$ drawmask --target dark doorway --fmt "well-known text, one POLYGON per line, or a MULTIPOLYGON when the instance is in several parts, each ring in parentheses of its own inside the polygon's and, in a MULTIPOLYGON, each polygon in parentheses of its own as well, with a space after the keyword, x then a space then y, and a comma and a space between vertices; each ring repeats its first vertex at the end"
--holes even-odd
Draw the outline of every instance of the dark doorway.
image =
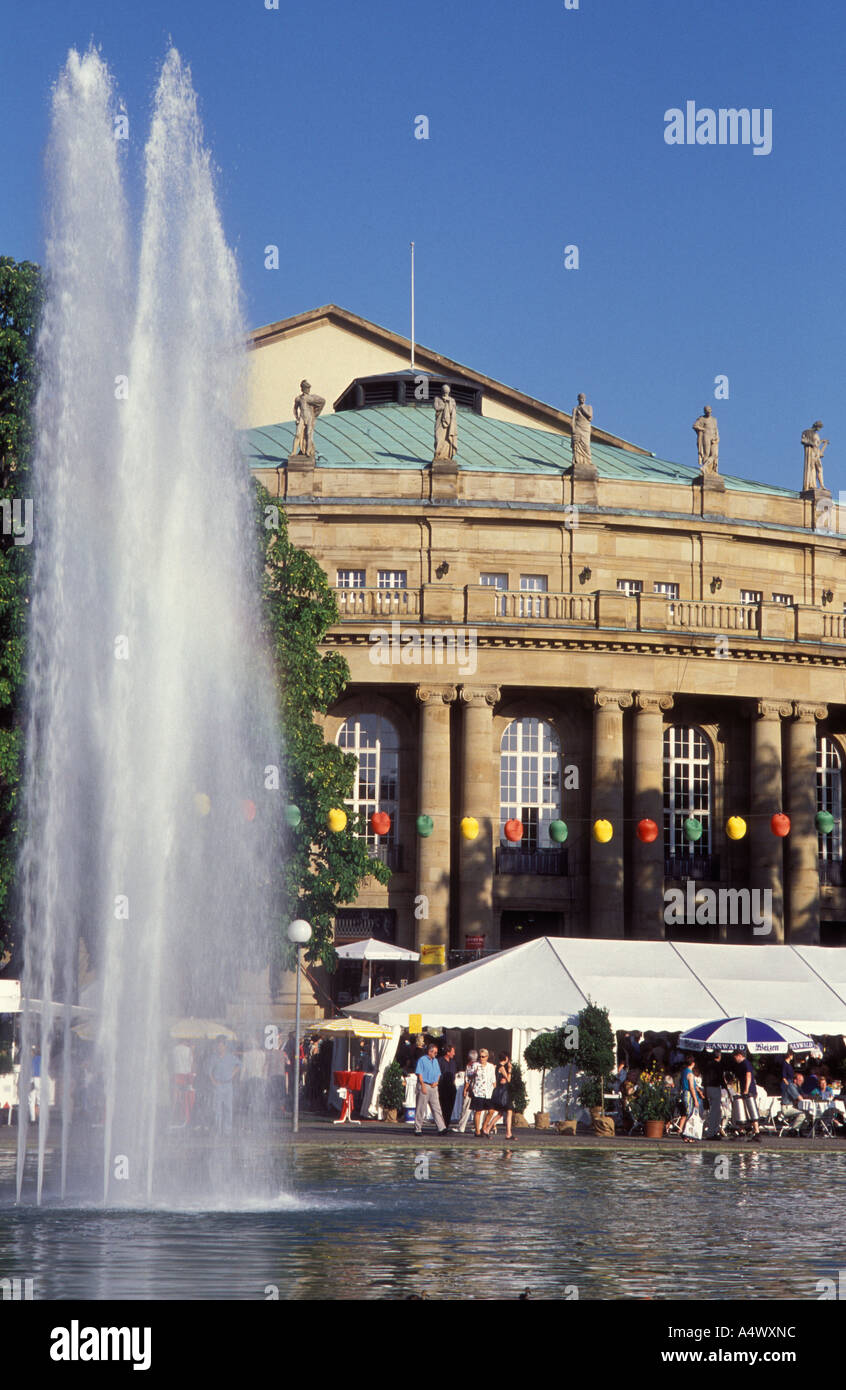
POLYGON ((563 934, 563 920, 561 912, 530 910, 523 911, 509 910, 501 912, 501 948, 506 949, 543 936, 559 936, 563 934))

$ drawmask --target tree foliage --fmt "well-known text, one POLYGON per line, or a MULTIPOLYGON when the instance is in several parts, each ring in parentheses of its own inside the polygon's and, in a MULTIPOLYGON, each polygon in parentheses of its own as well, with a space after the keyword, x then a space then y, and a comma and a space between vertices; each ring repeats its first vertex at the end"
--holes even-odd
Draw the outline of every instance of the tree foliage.
POLYGON ((386 884, 391 870, 370 856, 365 839, 364 817, 350 816, 342 833, 329 832, 326 814, 334 807, 341 807, 352 793, 358 760, 326 740, 313 715, 325 713, 340 698, 350 678, 347 663, 338 652, 321 653, 319 647, 328 629, 339 620, 338 607, 326 575, 314 557, 291 543, 285 513, 263 488, 259 488, 260 521, 264 550, 263 600, 265 619, 275 656, 282 723, 283 784, 287 802, 298 807, 302 821, 290 831, 283 858, 286 921, 292 914, 306 918, 314 930, 305 958, 333 969, 337 960, 332 941, 332 922, 337 905, 354 901, 363 880, 369 875, 386 884))
POLYGON ((0 502, 6 502, 0 534, 0 953, 15 944, 10 913, 19 842, 19 799, 23 746, 22 719, 30 550, 27 544, 16 544, 10 523, 14 518, 12 504, 17 501, 20 509, 31 494, 29 475, 33 433, 32 410, 36 386, 35 338, 42 299, 42 281, 38 266, 0 256, 0 502))
POLYGON ((583 1105, 603 1106, 604 1079, 615 1070, 615 1046, 608 1011, 589 999, 587 1005, 580 1012, 577 1019, 578 1041, 575 1058, 577 1064, 586 1075, 579 1094, 583 1105))

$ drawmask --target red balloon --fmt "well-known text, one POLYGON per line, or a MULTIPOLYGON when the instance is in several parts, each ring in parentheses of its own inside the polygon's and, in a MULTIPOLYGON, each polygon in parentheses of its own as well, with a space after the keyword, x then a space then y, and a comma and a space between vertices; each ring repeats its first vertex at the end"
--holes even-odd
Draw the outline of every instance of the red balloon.
POLYGON ((639 821, 637 827, 637 835, 640 840, 645 843, 651 843, 656 840, 659 832, 657 824, 651 818, 646 818, 639 821))
POLYGON ((371 827, 376 835, 383 836, 387 835, 391 827, 391 818, 386 812, 378 811, 372 814, 370 820, 371 827))
POLYGON ((504 831, 505 837, 511 842, 518 842, 523 838, 524 828, 522 822, 518 819, 511 818, 505 822, 504 831))
POLYGON ((770 824, 773 834, 779 837, 786 837, 790 831, 790 819, 785 813, 777 813, 772 816, 770 824))
POLYGON ((250 800, 244 800, 242 803, 242 808, 245 819, 250 822, 254 821, 256 814, 256 806, 254 802, 250 800))

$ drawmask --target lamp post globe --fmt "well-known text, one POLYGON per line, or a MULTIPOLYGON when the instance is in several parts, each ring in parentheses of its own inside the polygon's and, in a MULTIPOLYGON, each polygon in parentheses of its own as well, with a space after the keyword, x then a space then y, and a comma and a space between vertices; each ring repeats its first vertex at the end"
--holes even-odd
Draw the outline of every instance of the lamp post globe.
POLYGON ((288 939, 297 949, 294 1052, 293 1132, 298 1133, 299 1115, 300 1067, 300 1023, 302 948, 311 940, 312 932, 310 924, 301 918, 290 922, 287 932, 288 939))

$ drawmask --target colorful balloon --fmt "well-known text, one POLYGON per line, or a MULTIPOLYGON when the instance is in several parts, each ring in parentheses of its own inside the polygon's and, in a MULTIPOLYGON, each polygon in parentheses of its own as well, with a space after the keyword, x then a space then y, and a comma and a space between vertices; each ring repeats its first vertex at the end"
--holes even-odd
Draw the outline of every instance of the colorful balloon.
POLYGON ((519 842, 522 838, 524 829, 522 822, 518 819, 512 818, 506 821, 504 827, 504 832, 506 839, 513 843, 519 842))
POLYGON ((747 823, 742 817, 734 815, 728 819, 726 825, 726 830, 729 838, 736 841, 744 838, 747 831, 747 823))
POLYGON ((211 809, 211 799, 207 794, 201 793, 197 793, 194 797, 194 804, 197 811, 201 816, 208 816, 211 809))
POLYGON ((460 823, 461 832, 464 838, 468 840, 474 840, 479 835, 479 824, 477 818, 465 816, 460 823))
POLYGON ((370 820, 371 827, 377 836, 385 836, 389 833, 391 826, 391 818, 385 811, 377 811, 372 814, 370 820))
POLYGON ((417 834, 423 838, 429 837, 432 833, 434 827, 434 823, 432 817, 426 814, 421 814, 416 821, 417 834))
POLYGON ((292 828, 298 827, 301 823, 302 817, 299 808, 293 804, 288 804, 285 809, 285 817, 287 825, 292 828))
POLYGON ((333 808, 328 812, 327 819, 327 824, 329 829, 334 832, 340 832, 345 829, 347 822, 347 814, 343 809, 337 808, 333 808))
POLYGON ((694 843, 700 840, 703 833, 703 827, 701 822, 695 817, 690 817, 685 820, 683 828, 685 835, 689 842, 694 843))
POLYGON ((639 839, 644 843, 652 843, 657 839, 659 831, 658 826, 655 821, 649 818, 644 818, 639 821, 637 827, 636 832, 639 839))
POLYGON ((774 814, 771 819, 770 825, 773 834, 780 838, 784 838, 789 834, 790 828, 790 818, 784 813, 779 812, 774 814))
POLYGON ((568 828, 566 824, 563 820, 553 820, 549 826, 549 836, 552 841, 557 844, 561 844, 565 842, 568 836, 568 828))
POLYGON ((612 824, 607 820, 603 819, 599 819, 594 822, 593 830, 593 834, 596 841, 603 844, 608 842, 612 839, 613 833, 613 829, 612 824))
POLYGON ((824 834, 829 834, 833 831, 835 823, 833 815, 829 812, 825 811, 821 811, 816 814, 815 821, 817 829, 824 834))
POLYGON ((241 804, 244 817, 248 822, 252 822, 255 819, 257 810, 256 805, 252 800, 243 800, 241 804))

